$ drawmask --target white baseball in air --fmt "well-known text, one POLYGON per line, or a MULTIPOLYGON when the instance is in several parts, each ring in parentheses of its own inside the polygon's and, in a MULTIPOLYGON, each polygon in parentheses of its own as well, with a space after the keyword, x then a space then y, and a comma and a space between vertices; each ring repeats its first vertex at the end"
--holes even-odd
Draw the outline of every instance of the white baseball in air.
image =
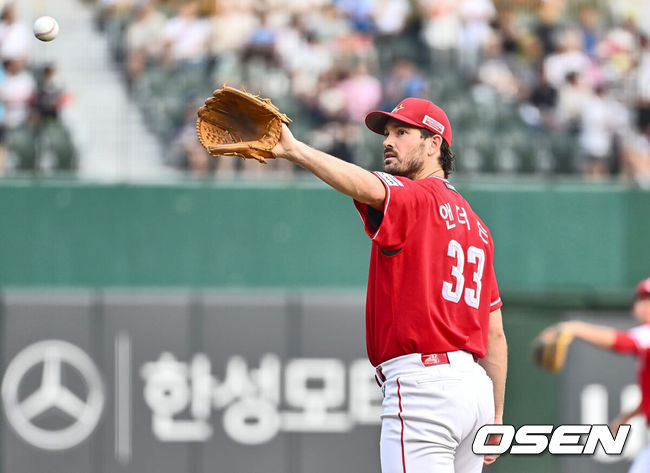
POLYGON ((57 37, 59 30, 59 26, 57 21, 53 18, 49 16, 41 16, 35 20, 33 27, 34 34, 36 38, 42 41, 46 42, 51 41, 57 37))

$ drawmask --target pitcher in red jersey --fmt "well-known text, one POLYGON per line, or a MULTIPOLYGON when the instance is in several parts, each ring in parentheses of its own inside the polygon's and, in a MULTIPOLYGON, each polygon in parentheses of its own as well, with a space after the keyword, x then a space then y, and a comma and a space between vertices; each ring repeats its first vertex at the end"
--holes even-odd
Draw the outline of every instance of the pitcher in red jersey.
POLYGON ((507 365, 507 346, 502 324, 501 303, 493 266, 494 244, 489 230, 447 178, 453 170, 452 135, 450 123, 444 111, 430 101, 407 97, 390 112, 375 111, 367 115, 366 124, 371 131, 384 135, 384 172, 371 172, 312 148, 294 138, 286 125, 273 154, 303 167, 337 190, 353 198, 372 243, 366 302, 366 340, 369 359, 376 369, 376 377, 384 395, 380 447, 382 473, 477 473, 496 458, 476 456, 470 449, 477 430, 485 424, 502 423, 507 365))

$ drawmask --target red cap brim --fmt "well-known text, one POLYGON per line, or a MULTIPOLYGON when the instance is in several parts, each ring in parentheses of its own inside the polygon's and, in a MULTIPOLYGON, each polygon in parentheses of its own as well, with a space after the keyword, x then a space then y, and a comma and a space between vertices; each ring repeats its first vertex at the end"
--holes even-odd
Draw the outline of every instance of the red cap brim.
POLYGON ((385 127, 389 118, 393 118, 401 122, 420 128, 424 128, 421 124, 409 119, 395 113, 390 113, 382 111, 374 111, 367 114, 365 121, 366 126, 372 131, 383 136, 385 133, 385 127))

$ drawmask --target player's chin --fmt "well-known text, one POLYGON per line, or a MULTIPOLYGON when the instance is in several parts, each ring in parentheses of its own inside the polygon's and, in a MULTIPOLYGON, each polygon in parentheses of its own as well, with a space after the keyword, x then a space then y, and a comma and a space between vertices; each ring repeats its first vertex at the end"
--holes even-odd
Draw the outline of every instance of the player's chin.
POLYGON ((384 172, 394 175, 399 176, 403 175, 399 173, 401 172, 400 166, 393 162, 385 162, 384 167, 384 172))

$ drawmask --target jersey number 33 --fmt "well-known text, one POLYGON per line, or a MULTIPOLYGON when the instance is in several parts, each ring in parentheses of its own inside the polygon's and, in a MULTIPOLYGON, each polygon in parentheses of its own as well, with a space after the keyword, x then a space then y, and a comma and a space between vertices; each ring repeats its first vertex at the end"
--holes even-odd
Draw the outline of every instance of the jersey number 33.
POLYGON ((471 307, 479 309, 481 290, 481 281, 483 274, 485 259, 485 253, 483 249, 474 246, 470 246, 466 253, 460 243, 453 239, 449 241, 447 252, 448 256, 455 259, 455 263, 451 268, 450 274, 452 281, 444 281, 442 287, 442 295, 444 299, 454 303, 458 303, 463 299, 465 304, 471 307), (466 283, 464 274, 465 262, 473 267, 472 281, 466 283))

